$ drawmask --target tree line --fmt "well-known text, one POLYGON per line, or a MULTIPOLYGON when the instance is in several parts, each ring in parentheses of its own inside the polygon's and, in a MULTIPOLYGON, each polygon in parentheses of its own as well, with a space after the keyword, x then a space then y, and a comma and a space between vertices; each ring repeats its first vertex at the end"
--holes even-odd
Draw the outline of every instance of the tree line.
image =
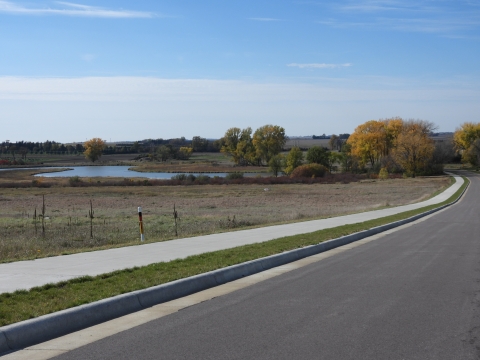
POLYGON ((446 162, 452 161, 460 154, 465 162, 475 163, 480 161, 480 128, 479 124, 466 123, 455 133, 454 144, 448 143, 434 142, 432 138, 433 132, 437 127, 434 123, 423 120, 406 120, 395 118, 368 121, 358 126, 353 133, 344 140, 339 136, 333 135, 329 137, 329 149, 317 146, 312 147, 305 153, 295 146, 285 155, 279 153, 272 157, 269 163, 270 169, 276 177, 281 172, 294 177, 299 176, 323 176, 327 171, 332 172, 339 166, 343 172, 352 172, 356 173, 369 172, 378 174, 386 178, 390 173, 402 173, 407 176, 443 174, 443 167, 446 162))

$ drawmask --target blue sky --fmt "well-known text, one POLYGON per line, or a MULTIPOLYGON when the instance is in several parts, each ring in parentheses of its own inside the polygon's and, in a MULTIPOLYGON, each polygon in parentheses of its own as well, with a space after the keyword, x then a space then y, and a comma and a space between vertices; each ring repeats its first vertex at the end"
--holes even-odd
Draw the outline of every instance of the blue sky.
POLYGON ((213 1, 161 0, 73 2, 0 0, 0 122, 3 138, 11 140, 35 140, 80 141, 93 137, 117 140, 187 136, 220 137, 231 126, 255 128, 268 123, 284 126, 288 135, 302 135, 352 132, 357 125, 368 120, 397 116, 435 121, 441 131, 452 131, 464 121, 480 121, 480 72, 478 67, 480 47, 480 1, 426 1, 360 0, 320 1, 248 0, 213 1))

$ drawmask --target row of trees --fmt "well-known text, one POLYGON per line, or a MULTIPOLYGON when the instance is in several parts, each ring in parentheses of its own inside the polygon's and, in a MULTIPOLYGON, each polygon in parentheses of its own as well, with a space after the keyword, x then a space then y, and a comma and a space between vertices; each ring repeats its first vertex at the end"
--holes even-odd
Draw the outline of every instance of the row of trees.
POLYGON ((43 142, 31 142, 19 141, 15 143, 5 142, 0 143, 0 154, 7 154, 11 155, 15 159, 19 155, 21 159, 26 159, 27 154, 58 153, 68 153, 72 154, 76 153, 80 153, 84 151, 83 144, 67 145, 53 141, 47 141, 43 142))
POLYGON ((249 127, 242 129, 236 127, 228 129, 221 141, 221 152, 229 154, 237 165, 257 165, 268 164, 272 157, 276 156, 281 152, 286 141, 285 130, 283 127, 272 125, 264 125, 256 130, 252 135, 252 129, 249 127))
MULTIPOLYGON (((153 159, 161 161, 166 161, 169 159, 175 159, 184 160, 189 158, 193 151, 192 147, 176 147, 170 144, 165 145, 161 145, 153 149, 153 154, 148 155, 153 159)), ((86 158, 93 162, 97 161, 105 152, 106 146, 105 141, 99 138, 92 138, 83 144, 85 150, 84 154, 86 158)))
MULTIPOLYGON (((275 155, 269 163, 271 171, 276 175, 282 170, 286 175, 300 173, 305 174, 315 168, 318 174, 323 171, 331 171, 339 164, 344 172, 361 172, 368 171, 388 173, 405 173, 410 176, 439 174, 443 172, 443 164, 455 158, 455 150, 451 142, 434 142, 431 137, 436 127, 432 122, 421 120, 405 120, 398 118, 372 120, 358 126, 352 135, 345 141, 336 136, 330 136, 329 146, 332 151, 316 146, 309 149, 305 154, 297 147, 292 148, 286 156, 279 154, 275 155), (312 165, 320 165, 320 168, 312 165)), ((455 134, 455 142, 457 150, 461 150, 464 161, 469 161, 473 164, 480 162, 480 124, 465 123, 455 134)))
POLYGON ((403 171, 412 176, 420 174, 432 174, 442 172, 445 159, 445 151, 436 148, 434 141, 428 136, 437 128, 432 122, 421 120, 404 120, 400 118, 392 118, 381 120, 372 120, 358 126, 347 141, 347 148, 343 151, 352 155, 352 167, 356 161, 361 168, 369 165, 371 169, 381 167, 391 171, 403 171))

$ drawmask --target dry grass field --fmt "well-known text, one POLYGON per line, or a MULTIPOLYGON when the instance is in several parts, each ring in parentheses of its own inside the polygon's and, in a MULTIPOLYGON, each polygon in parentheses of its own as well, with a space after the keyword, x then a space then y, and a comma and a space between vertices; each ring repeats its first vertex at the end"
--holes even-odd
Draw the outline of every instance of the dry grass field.
MULTIPOLYGON (((48 188, 10 188, 0 189, 0 262, 136 244, 139 238, 137 207, 143 206, 146 241, 162 241, 175 238, 173 210, 174 203, 179 214, 178 237, 185 237, 280 223, 327 217, 416 202, 427 198, 450 184, 449 177, 408 179, 372 180, 347 184, 296 184, 272 185, 267 188, 263 185, 219 185, 111 187, 81 187, 55 186, 48 188), (42 196, 45 196, 45 235, 42 231, 41 219, 33 220, 35 208, 38 215, 42 206, 42 196), (90 221, 88 214, 91 199, 94 213, 93 226, 93 238, 90 237, 90 221)), ((25 174, 25 181, 30 178, 25 174)))
POLYGON ((285 144, 284 149, 288 150, 294 147, 306 148, 310 148, 314 146, 318 146, 328 148, 329 146, 329 139, 288 139, 285 144))

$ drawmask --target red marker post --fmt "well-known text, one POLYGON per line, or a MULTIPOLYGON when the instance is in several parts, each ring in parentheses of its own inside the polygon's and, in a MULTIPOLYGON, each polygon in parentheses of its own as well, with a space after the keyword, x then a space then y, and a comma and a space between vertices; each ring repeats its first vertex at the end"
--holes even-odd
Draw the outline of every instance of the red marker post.
POLYGON ((139 223, 140 232, 141 238, 142 243, 145 239, 144 231, 143 227, 142 212, 142 208, 140 207, 138 207, 139 223))

